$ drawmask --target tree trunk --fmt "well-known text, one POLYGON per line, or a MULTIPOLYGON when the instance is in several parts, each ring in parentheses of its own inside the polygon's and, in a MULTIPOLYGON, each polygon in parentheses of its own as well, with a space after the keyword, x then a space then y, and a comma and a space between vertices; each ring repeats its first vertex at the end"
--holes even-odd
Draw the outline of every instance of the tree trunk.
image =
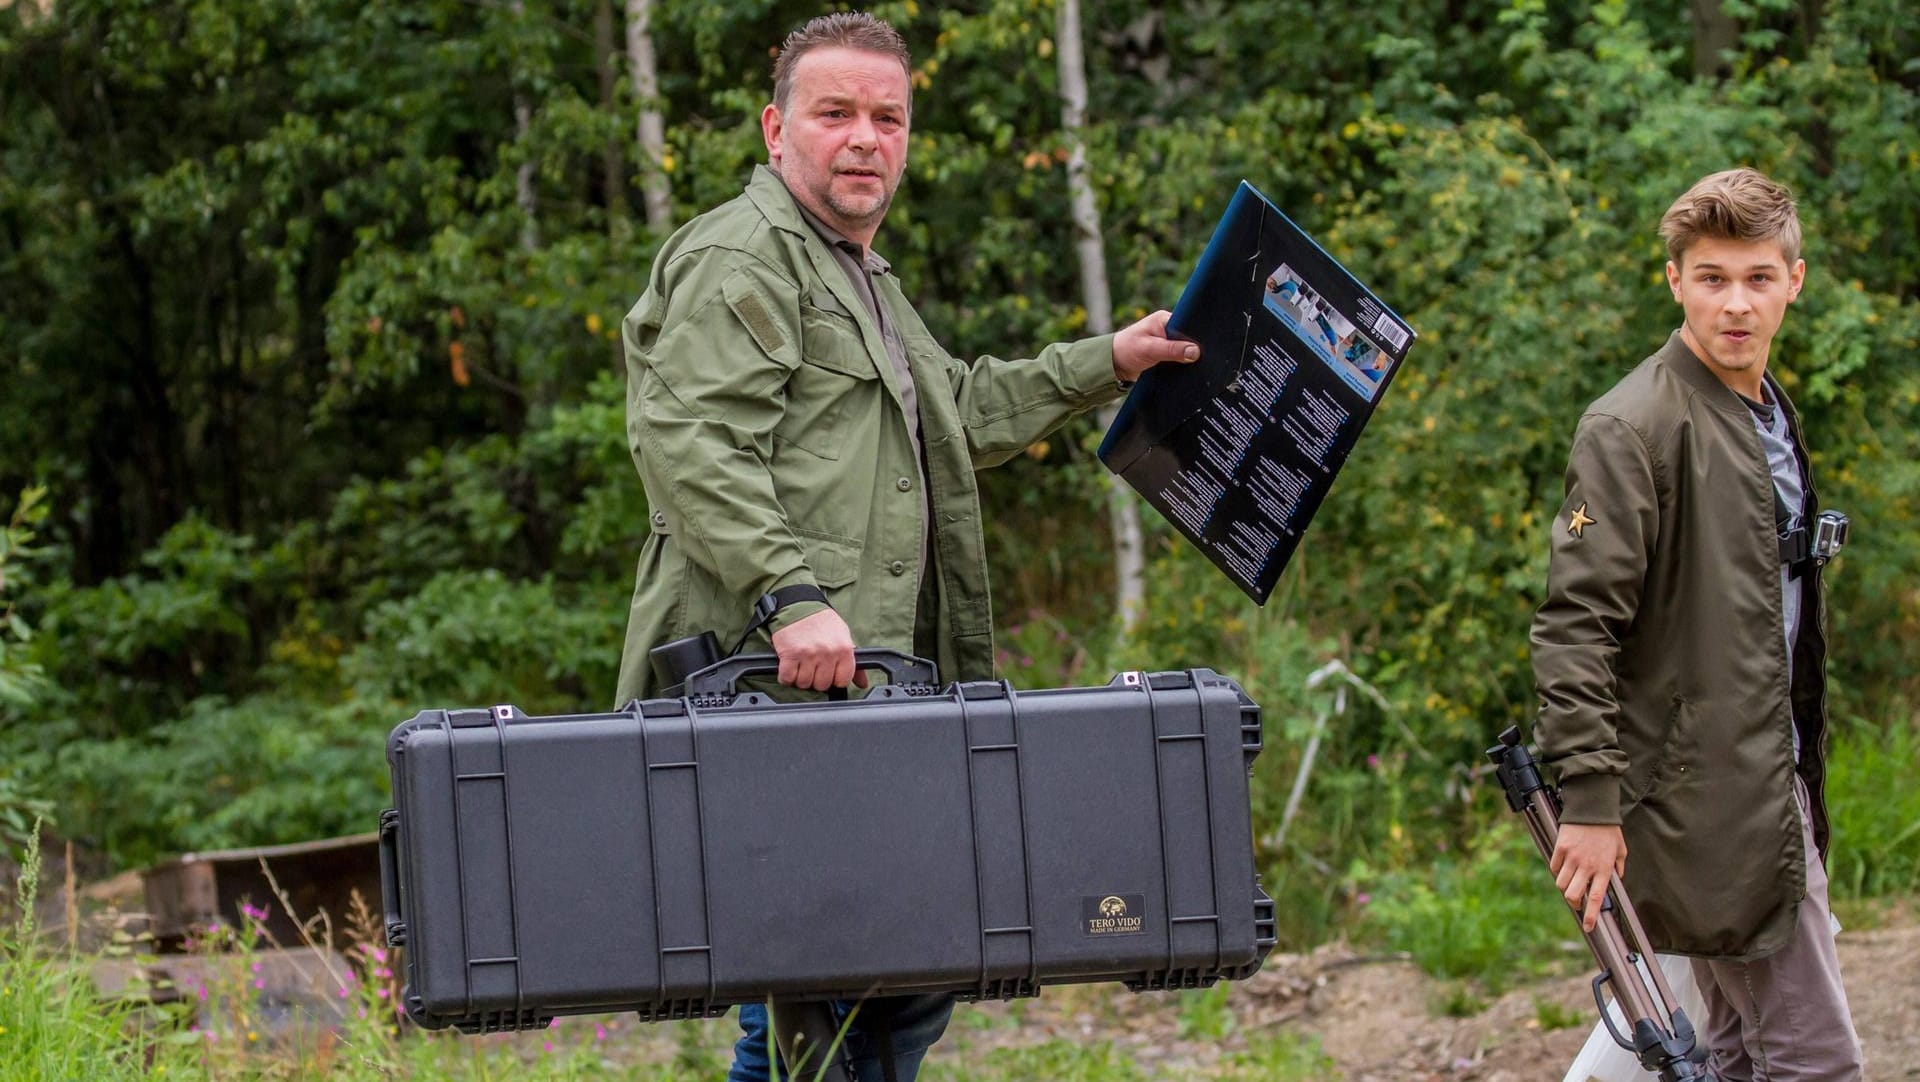
POLYGON ((656 235, 664 235, 672 226, 670 189, 663 165, 665 147, 663 115, 660 110, 657 67, 649 25, 652 0, 626 0, 626 34, 633 86, 639 110, 637 135, 644 171, 642 183, 648 226, 656 235))
MULTIPOLYGON (((612 0, 597 0, 594 19, 594 33, 597 73, 601 108, 609 112, 614 109, 617 94, 618 76, 614 56, 619 47, 615 39, 612 0)), ((622 148, 618 139, 609 139, 602 151, 602 182, 604 203, 610 223, 623 222, 628 212, 622 148)))
POLYGON ((1729 66, 1725 55, 1738 46, 1740 29, 1737 20, 1725 10, 1720 0, 1689 0, 1694 46, 1694 70, 1697 77, 1718 79, 1727 74, 1729 66))
MULTIPOLYGON (((1076 252, 1089 331, 1097 335, 1112 333, 1112 306, 1097 205, 1088 173, 1088 163, 1083 133, 1087 95, 1078 0, 1060 0, 1056 12, 1056 50, 1062 106, 1062 127, 1069 148, 1068 175, 1076 252)), ((1144 605, 1144 561, 1142 533, 1137 503, 1125 485, 1116 481, 1109 490, 1109 517, 1114 546, 1117 598, 1123 634, 1132 635, 1144 605)), ((1099 414, 1103 427, 1112 425, 1118 406, 1108 406, 1099 414)))
MULTIPOLYGON (((535 162, 530 158, 522 162, 516 172, 516 203, 523 215, 521 246, 526 252, 539 248, 539 234, 537 218, 537 196, 534 188, 535 162)), ((517 140, 524 142, 529 132, 531 109, 523 90, 517 88, 518 78, 513 96, 513 106, 517 140)), ((524 0, 512 0, 510 7, 517 22, 524 19, 524 0)))

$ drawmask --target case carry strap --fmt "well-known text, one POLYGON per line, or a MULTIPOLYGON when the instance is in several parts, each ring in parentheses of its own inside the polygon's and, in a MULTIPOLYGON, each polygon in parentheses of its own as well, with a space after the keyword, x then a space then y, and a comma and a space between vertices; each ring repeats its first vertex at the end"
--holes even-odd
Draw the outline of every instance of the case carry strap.
POLYGON ((804 583, 796 583, 773 591, 763 595, 755 602, 751 618, 729 654, 737 655, 752 634, 767 624, 783 608, 800 602, 813 601, 828 604, 826 596, 818 586, 804 583))

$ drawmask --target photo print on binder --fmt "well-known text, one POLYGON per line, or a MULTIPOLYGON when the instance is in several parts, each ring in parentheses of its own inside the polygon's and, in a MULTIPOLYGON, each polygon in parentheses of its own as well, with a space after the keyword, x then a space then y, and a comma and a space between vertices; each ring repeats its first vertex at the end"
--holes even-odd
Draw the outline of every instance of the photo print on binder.
POLYGON ((1101 444, 1098 456, 1256 602, 1263 605, 1417 336, 1410 326, 1251 185, 1242 180, 1173 312, 1168 333, 1201 344, 1201 358, 1192 365, 1156 365, 1137 381, 1101 444))

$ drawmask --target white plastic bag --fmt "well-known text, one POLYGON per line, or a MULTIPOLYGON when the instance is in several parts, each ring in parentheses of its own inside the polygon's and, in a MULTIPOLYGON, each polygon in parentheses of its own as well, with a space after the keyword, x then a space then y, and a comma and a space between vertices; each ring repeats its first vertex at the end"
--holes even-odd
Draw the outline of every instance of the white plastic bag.
MULTIPOLYGON (((1564 1078, 1563 1082, 1648 1082, 1656 1077, 1642 1069, 1633 1054, 1615 1043, 1603 1022, 1596 1022, 1594 1029, 1564 1078)), ((1684 956, 1660 954, 1655 956, 1674 994, 1678 1006, 1694 1025, 1700 1042, 1704 1043, 1705 1008, 1703 999, 1694 980, 1690 960, 1684 956)), ((1612 1003, 1607 1009, 1624 1033, 1626 1028, 1618 1003, 1612 1003)))

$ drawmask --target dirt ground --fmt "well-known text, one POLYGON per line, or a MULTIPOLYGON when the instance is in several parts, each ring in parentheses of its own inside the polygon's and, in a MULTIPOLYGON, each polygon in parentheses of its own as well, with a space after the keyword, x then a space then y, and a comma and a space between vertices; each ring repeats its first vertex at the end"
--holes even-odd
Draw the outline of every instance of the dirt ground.
MULTIPOLYGON (((1149 1069, 1202 1068, 1244 1044, 1248 1036, 1280 1027, 1317 1038, 1350 1082, 1558 1082, 1584 1043, 1596 1017, 1586 972, 1516 986, 1471 1017, 1451 1018, 1434 1012, 1443 987, 1403 959, 1358 954, 1335 944, 1306 955, 1274 955, 1254 978, 1232 988, 1226 1000, 1234 1021, 1224 1038, 1182 1039, 1178 1004, 1163 995, 1134 995, 1114 987, 1048 989, 1038 1000, 1022 1005, 983 1004, 963 1010, 1018 1013, 1018 1025, 967 1027, 959 1036, 967 1056, 992 1043, 1019 1044, 1051 1037, 1111 1040, 1149 1069), (1541 1017, 1577 1019, 1577 1024, 1546 1031, 1541 1017)), ((1905 907, 1873 915, 1840 935, 1839 948, 1856 1024, 1865 1048, 1870 1082, 1920 1079, 1920 915, 1905 907)))

